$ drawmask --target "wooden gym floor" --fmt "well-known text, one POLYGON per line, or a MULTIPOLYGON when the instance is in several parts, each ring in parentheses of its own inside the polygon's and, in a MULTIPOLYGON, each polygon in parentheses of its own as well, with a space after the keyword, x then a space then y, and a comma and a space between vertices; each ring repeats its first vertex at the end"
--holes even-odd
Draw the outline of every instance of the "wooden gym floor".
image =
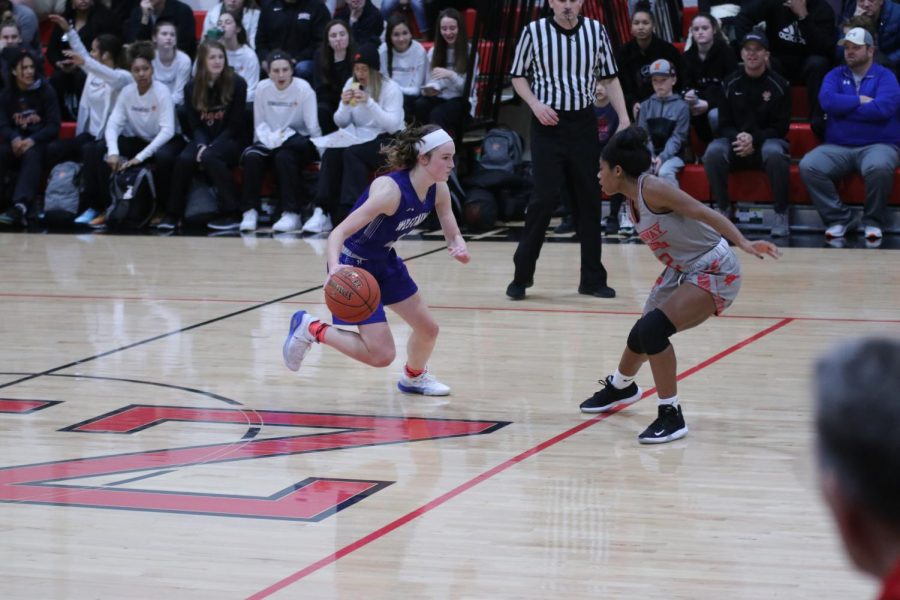
MULTIPOLYGON (((526 302, 506 300, 514 243, 471 241, 472 263, 462 267, 430 236, 397 245, 443 328, 430 367, 454 392, 448 399, 408 397, 395 390, 409 328, 393 318, 399 358, 389 369, 377 370, 353 362, 329 348, 315 347, 298 374, 282 367, 280 350, 290 315, 301 307, 322 315, 323 239, 219 238, 0 234, 0 425, 0 598, 100 598, 787 598, 844 599, 873 597, 875 586, 850 568, 816 490, 811 445, 810 367, 815 355, 837 340, 860 334, 900 335, 898 252, 788 248, 780 263, 741 257, 746 276, 740 298, 724 316, 675 337, 689 437, 660 447, 640 447, 635 437, 656 415, 654 395, 609 417, 581 415, 577 405, 617 363, 625 338, 660 268, 646 248, 634 244, 605 245, 604 255, 618 298, 604 301, 577 295, 577 245, 547 243, 526 302)), ((648 368, 638 378, 644 389, 652 386, 648 368)))

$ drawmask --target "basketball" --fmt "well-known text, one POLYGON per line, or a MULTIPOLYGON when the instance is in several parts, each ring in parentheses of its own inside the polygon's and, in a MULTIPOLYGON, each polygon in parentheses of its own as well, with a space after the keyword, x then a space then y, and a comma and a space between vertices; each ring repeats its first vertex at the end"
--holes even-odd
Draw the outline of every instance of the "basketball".
POLYGON ((338 319, 351 323, 363 321, 372 315, 379 305, 381 296, 379 285, 373 276, 367 271, 358 267, 351 267, 338 270, 328 278, 324 288, 326 304, 331 313, 338 319))

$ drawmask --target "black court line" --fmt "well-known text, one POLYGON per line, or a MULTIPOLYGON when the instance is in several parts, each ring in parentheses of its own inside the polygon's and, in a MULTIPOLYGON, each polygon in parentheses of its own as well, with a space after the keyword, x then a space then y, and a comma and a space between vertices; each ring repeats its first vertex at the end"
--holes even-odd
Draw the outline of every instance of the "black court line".
MULTIPOLYGON (((96 360, 117 353, 205 326, 277 303, 322 289, 324 285, 318 285, 298 292, 267 301, 173 331, 158 335, 59 366, 36 373, 31 374, 9 382, 0 384, 0 390, 14 385, 35 379, 96 360)), ((406 262, 446 250, 446 246, 441 247, 402 259, 406 262)))
POLYGON ((115 486, 138 481, 174 472, 177 470, 173 469, 169 469, 167 470, 163 470, 143 475, 122 480, 105 484, 105 486, 115 486))

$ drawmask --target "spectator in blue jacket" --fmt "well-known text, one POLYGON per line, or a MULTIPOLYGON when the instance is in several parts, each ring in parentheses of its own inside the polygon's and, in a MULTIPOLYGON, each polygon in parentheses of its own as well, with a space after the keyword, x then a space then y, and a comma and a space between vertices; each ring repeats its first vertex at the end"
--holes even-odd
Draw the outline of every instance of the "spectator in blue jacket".
MULTIPOLYGON (((876 57, 876 61, 890 67, 897 74, 900 70, 900 6, 893 1, 885 2, 885 0, 849 0, 844 7, 842 23, 856 16, 863 15, 874 20, 877 30, 872 32, 877 36, 877 48, 885 62, 876 57)), ((839 34, 844 34, 841 30, 839 34)), ((843 58, 842 53, 839 58, 843 58)))
POLYGON ((826 75, 818 98, 827 116, 825 142, 806 155, 800 163, 800 172, 811 198, 827 228, 825 234, 831 238, 842 238, 852 223, 850 209, 840 201, 835 183, 855 171, 863 176, 866 188, 863 222, 866 239, 881 239, 886 205, 891 194, 895 170, 900 162, 898 147, 900 143, 900 86, 892 71, 874 62, 875 45, 871 33, 861 28, 850 29, 839 42, 844 48, 846 65, 837 67, 826 75))

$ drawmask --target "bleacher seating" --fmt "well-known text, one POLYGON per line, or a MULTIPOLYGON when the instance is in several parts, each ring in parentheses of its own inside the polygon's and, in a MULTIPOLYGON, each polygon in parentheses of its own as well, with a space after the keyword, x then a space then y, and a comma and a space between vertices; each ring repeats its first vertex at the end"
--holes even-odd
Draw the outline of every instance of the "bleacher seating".
POLYGON ((61 125, 59 136, 58 135, 59 139, 71 139, 75 137, 76 133, 76 122, 63 121, 61 125))
POLYGON ((690 23, 699 11, 699 7, 695 5, 693 6, 686 6, 683 8, 682 25, 683 23, 682 32, 683 38, 686 42, 690 34, 690 23))
POLYGON ((206 17, 207 11, 196 10, 194 11, 195 29, 195 36, 198 41, 202 39, 203 25, 206 17))
MULTIPOLYGON (((809 197, 800 177, 798 163, 800 159, 816 147, 819 141, 812 132, 808 122, 809 108, 806 90, 803 86, 793 86, 791 90, 792 106, 792 121, 788 135, 792 160, 790 171, 789 195, 791 203, 797 205, 810 205, 809 197)), ((763 170, 732 172, 729 176, 729 194, 734 202, 763 204, 771 202, 771 191, 763 170)), ((683 189, 704 202, 710 199, 709 183, 702 165, 698 163, 688 164, 679 176, 683 189)), ((861 176, 857 174, 847 178, 838 187, 842 198, 849 204, 861 205, 864 201, 865 187, 861 176)), ((483 40, 477 45, 480 58, 479 70, 484 74, 489 67, 486 60, 493 50, 503 50, 504 41, 494 42, 483 40)), ((696 6, 684 7, 682 29, 685 41, 689 35, 690 23, 698 10, 696 6)), ((462 12, 468 35, 473 37, 477 16, 475 9, 468 9, 462 12)), ((45 20, 40 23, 40 36, 44 52, 52 34, 53 26, 50 21, 45 20)), ((59 134, 60 139, 70 139, 74 137, 76 124, 72 122, 63 122, 59 134)), ((898 169, 890 202, 892 206, 900 206, 900 169, 898 169)), ((201 38, 206 11, 194 11, 197 39, 201 38)), ((701 157, 705 149, 692 130, 691 141, 692 149, 697 157, 701 157)), ((271 174, 264 179, 264 195, 271 195, 276 189, 271 174)), ((48 77, 53 73, 53 65, 45 60, 45 72, 48 77)), ((421 41, 427 51, 433 46, 433 42, 421 41)), ((684 41, 674 43, 680 51, 684 52, 684 41)), ((411 28, 415 28, 415 20, 410 12, 409 17, 411 28)), ((236 180, 240 181, 240 169, 236 169, 236 180)))

